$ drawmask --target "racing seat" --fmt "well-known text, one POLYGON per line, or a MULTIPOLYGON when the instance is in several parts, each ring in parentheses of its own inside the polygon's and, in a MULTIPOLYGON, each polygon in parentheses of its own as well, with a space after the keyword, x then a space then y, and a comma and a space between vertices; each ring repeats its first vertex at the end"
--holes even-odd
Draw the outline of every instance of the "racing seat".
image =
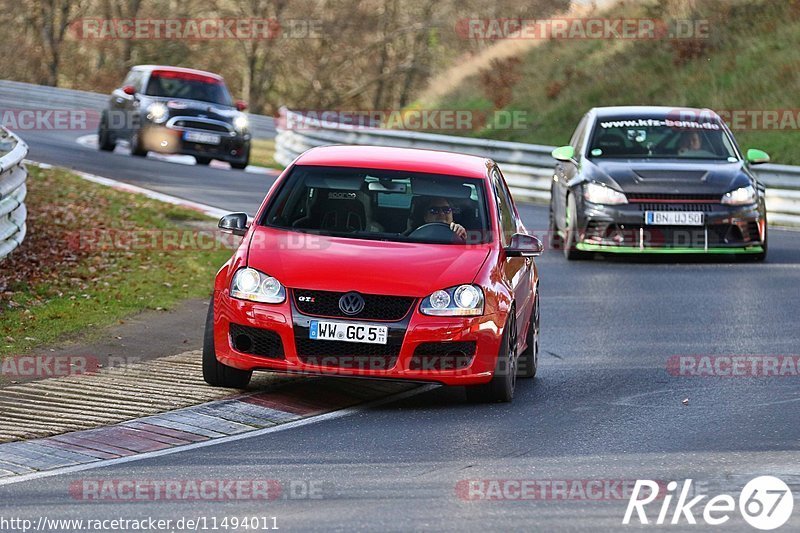
POLYGON ((346 191, 326 190, 317 190, 313 198, 309 200, 308 215, 294 222, 293 227, 331 231, 346 232, 364 231, 366 227, 366 215, 364 206, 357 198, 355 193, 346 191))

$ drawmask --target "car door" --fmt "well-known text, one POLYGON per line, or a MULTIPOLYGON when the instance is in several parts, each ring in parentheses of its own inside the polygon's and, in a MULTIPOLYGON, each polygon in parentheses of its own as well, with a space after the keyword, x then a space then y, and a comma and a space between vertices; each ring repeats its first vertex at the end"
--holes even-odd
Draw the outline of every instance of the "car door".
MULTIPOLYGON (((533 300, 532 293, 532 259, 520 257, 505 257, 503 267, 505 279, 508 281, 516 303, 517 333, 518 341, 525 327, 525 321, 520 317, 528 317, 533 300)), ((526 233, 526 230, 519 217, 512 200, 510 192, 499 169, 496 165, 492 170, 492 175, 496 198, 496 206, 501 228, 501 243, 504 248, 510 244, 511 238, 515 233, 526 233)))
MULTIPOLYGON (((552 205, 553 211, 558 228, 564 229, 566 217, 566 200, 569 182, 577 175, 579 169, 575 162, 569 161, 570 162, 557 161, 554 171, 553 182, 553 186, 551 191, 552 197, 552 205)), ((580 161, 586 130, 588 126, 589 118, 588 114, 582 118, 573 134, 569 144, 575 149, 575 158, 580 161)))

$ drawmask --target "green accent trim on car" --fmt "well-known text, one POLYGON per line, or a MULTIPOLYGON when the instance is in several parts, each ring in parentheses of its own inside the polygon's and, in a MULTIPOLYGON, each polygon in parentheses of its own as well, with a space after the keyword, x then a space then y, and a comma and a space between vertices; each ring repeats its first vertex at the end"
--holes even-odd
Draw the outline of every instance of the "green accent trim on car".
POLYGON ((575 150, 573 146, 567 145, 553 149, 551 153, 552 157, 557 160, 562 161, 569 161, 573 159, 575 150))
POLYGON ((752 148, 747 150, 746 157, 747 161, 751 164, 761 164, 766 163, 770 161, 770 156, 765 152, 761 150, 752 148))
POLYGON ((754 254, 763 252, 763 247, 759 245, 740 248, 708 248, 708 250, 701 248, 643 248, 628 246, 601 245, 585 243, 577 243, 576 248, 581 251, 592 252, 627 253, 638 254, 754 254))

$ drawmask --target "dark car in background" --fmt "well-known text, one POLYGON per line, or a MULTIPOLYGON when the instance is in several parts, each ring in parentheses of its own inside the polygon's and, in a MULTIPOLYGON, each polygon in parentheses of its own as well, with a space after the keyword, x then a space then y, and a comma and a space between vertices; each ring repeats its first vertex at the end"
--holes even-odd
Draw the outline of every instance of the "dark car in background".
POLYGON ((244 169, 249 163, 251 136, 247 115, 243 113, 247 106, 243 101, 234 102, 221 76, 206 71, 168 66, 140 65, 132 68, 120 88, 113 91, 107 109, 103 110, 98 132, 98 145, 101 150, 113 151, 118 140, 128 141, 133 156, 144 156, 150 151, 194 156, 198 164, 207 165, 213 159, 227 161, 233 168, 244 169))
POLYGON ((730 130, 715 112, 709 110, 662 107, 604 107, 591 109, 581 120, 569 144, 552 151, 557 163, 553 177, 550 208, 550 230, 555 245, 563 247, 566 259, 576 259, 593 252, 704 254, 743 254, 762 261, 767 254, 767 226, 764 187, 750 170, 750 165, 768 162, 770 157, 762 150, 750 149, 743 155, 730 130))

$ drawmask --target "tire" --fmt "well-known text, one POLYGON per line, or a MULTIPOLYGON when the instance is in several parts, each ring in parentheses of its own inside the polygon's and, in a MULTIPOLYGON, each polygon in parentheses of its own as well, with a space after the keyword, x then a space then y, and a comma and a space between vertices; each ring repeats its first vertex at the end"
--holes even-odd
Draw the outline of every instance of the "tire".
POLYGON ((199 156, 195 156, 196 164, 199 165, 206 166, 210 164, 211 160, 211 158, 199 156))
POLYGON ((244 371, 230 367, 219 362, 216 357, 214 341, 214 327, 213 296, 209 305, 209 307, 205 326, 202 356, 202 363, 203 377, 207 384, 216 387, 243 389, 249 384, 252 376, 252 371, 244 371))
POLYGON ((147 155, 148 151, 141 146, 140 137, 141 132, 138 130, 132 134, 130 141, 130 145, 131 155, 138 157, 144 157, 147 155))
POLYGON ((559 232, 555 219, 555 216, 553 212, 553 207, 551 202, 549 213, 549 238, 550 248, 554 250, 562 250, 564 245, 564 241, 563 237, 559 232))
POLYGON ((567 260, 577 260, 585 258, 587 254, 578 250, 576 246, 578 241, 577 220, 577 209, 575 204, 574 195, 570 194, 567 201, 567 221, 566 236, 563 248, 564 255, 567 260))
POLYGON ((538 368, 540 320, 539 294, 537 289, 534 305, 526 338, 526 350, 520 354, 517 369, 517 377, 522 378, 532 378, 536 375, 538 368))
POLYGON ((515 311, 512 307, 506 324, 492 379, 488 383, 466 387, 467 400, 474 403, 487 403, 512 402, 516 380, 517 355, 516 350, 516 336, 515 311))
POLYGON ((107 128, 107 119, 104 113, 101 119, 101 122, 98 129, 98 146, 99 150, 111 152, 115 149, 116 143, 107 128))

